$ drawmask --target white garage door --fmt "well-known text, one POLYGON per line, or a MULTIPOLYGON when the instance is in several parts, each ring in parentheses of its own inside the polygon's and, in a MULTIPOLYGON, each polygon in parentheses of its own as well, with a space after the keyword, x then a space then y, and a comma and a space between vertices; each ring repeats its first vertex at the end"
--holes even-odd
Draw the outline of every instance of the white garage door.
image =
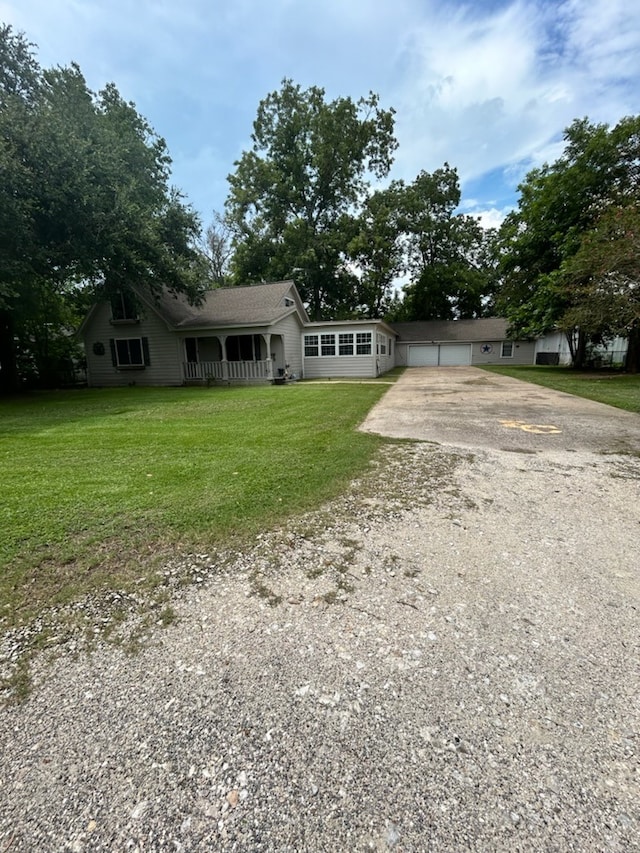
POLYGON ((440 366, 456 366, 469 365, 471 362, 471 346, 468 344, 440 344, 440 358, 439 362, 440 366))
POLYGON ((435 344, 433 345, 409 345, 408 366, 461 366, 471 364, 471 344, 435 344))
POLYGON ((413 345, 409 346, 408 361, 409 366, 438 366, 439 360, 439 345, 413 345))

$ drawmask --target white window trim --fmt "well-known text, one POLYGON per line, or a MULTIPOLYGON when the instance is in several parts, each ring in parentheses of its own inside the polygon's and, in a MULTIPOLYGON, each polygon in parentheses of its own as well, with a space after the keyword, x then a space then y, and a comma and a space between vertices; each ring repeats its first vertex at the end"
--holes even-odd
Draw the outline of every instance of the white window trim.
POLYGON ((500 358, 513 358, 514 356, 515 344, 511 341, 502 341, 501 344, 501 351, 500 358), (504 351, 505 345, 510 346, 511 350, 510 354, 506 355, 504 351))
POLYGON ((305 334, 303 339, 304 355, 305 358, 315 358, 320 356, 319 335, 317 334, 305 334), (307 354, 307 348, 313 348, 316 350, 315 354, 307 354))
POLYGON ((355 340, 353 332, 338 333, 338 355, 341 357, 352 357, 355 352, 355 340), (342 348, 349 348, 350 352, 342 352, 342 348))
POLYGON ((372 332, 358 332, 356 335, 356 355, 363 356, 368 356, 372 355, 373 342, 372 340, 372 332), (361 352, 358 351, 360 347, 367 347, 367 352, 361 352))
POLYGON ((321 357, 336 357, 336 335, 333 333, 320 333, 320 353, 321 357), (332 350, 332 352, 322 352, 325 347, 332 350))
MULTIPOLYGON (((137 368, 145 368, 145 360, 144 347, 142 337, 132 337, 128 338, 114 338, 115 348, 116 365, 118 369, 137 368), (118 345, 124 343, 128 343, 131 341, 138 341, 140 350, 141 362, 133 362, 121 363, 119 355, 119 349, 118 345)), ((129 353, 131 347, 127 346, 129 353)))

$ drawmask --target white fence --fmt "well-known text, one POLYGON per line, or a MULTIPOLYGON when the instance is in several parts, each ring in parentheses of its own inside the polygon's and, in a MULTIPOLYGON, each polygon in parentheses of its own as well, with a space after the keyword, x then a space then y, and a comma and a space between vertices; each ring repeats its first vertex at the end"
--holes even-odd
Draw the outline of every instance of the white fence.
POLYGON ((271 360, 265 361, 222 361, 200 362, 183 362, 183 372, 185 381, 213 381, 234 382, 238 381, 255 382, 270 381, 273 377, 271 360))

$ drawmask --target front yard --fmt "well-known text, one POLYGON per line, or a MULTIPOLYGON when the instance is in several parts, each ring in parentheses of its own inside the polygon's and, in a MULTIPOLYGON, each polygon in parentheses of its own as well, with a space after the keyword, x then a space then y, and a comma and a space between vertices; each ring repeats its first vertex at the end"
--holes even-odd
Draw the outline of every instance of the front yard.
POLYGON ((110 389, 35 394, 0 403, 0 454, 3 486, 0 501, 0 627, 4 630, 33 618, 47 605, 64 604, 94 590, 145 588, 153 584, 160 562, 182 553, 223 548, 255 537, 256 533, 339 493, 350 479, 365 469, 381 439, 354 430, 388 386, 375 384, 299 384, 285 387, 110 389))

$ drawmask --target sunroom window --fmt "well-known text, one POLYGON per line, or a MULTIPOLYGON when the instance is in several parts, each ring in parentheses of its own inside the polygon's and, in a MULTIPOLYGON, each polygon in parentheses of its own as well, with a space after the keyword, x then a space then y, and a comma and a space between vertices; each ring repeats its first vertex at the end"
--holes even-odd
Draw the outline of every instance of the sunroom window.
POLYGON ((356 338, 356 355, 371 355, 372 347, 372 335, 369 331, 365 333, 357 333, 356 338))
POLYGON ((339 356, 352 356, 354 353, 354 337, 353 333, 339 333, 339 356))
POLYGON ((305 357, 315 357, 319 355, 318 335, 304 335, 304 351, 305 357))
POLYGON ((321 334, 321 356, 335 356, 336 347, 335 346, 335 334, 321 334))

